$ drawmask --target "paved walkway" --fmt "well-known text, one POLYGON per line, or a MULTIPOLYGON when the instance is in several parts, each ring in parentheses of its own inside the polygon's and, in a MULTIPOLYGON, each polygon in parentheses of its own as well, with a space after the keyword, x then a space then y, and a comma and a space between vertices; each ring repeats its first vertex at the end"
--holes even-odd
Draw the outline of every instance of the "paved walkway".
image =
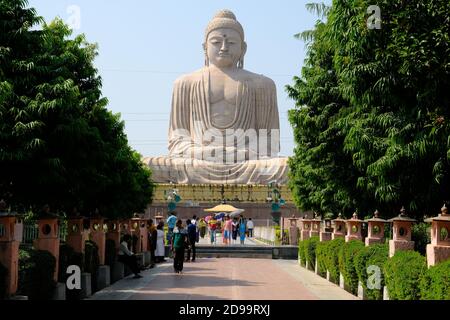
POLYGON ((358 299, 335 285, 309 271, 299 267, 296 260, 284 260, 233 258, 200 258, 194 263, 185 263, 183 273, 180 275, 173 272, 171 260, 152 269, 144 271, 142 279, 134 279, 130 276, 117 282, 92 296, 90 300, 229 300, 257 300, 261 299, 274 300, 358 299))

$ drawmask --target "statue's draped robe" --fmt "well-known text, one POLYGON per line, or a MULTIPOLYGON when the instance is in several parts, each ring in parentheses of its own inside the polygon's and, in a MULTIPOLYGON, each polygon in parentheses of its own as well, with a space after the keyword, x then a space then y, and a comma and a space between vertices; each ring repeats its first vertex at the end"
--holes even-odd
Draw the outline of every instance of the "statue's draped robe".
POLYGON ((260 75, 256 75, 245 71, 243 79, 249 79, 239 81, 236 103, 236 113, 230 124, 225 127, 215 125, 211 113, 209 92, 210 76, 208 68, 203 68, 195 73, 182 77, 175 82, 173 93, 169 132, 169 157, 148 157, 143 160, 152 170, 152 179, 157 182, 168 182, 196 184, 264 184, 274 180, 281 184, 285 184, 287 179, 287 159, 275 156, 279 151, 279 119, 275 85, 272 80, 260 75))

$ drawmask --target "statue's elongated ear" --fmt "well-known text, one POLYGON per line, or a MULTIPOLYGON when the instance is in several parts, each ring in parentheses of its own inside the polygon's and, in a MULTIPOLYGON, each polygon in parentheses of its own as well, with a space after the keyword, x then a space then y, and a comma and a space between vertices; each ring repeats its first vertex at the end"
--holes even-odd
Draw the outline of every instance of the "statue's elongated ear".
POLYGON ((204 51, 205 61, 204 60, 205 66, 209 66, 209 61, 207 53, 207 47, 206 43, 203 43, 202 46, 204 51))
POLYGON ((247 44, 244 40, 243 42, 242 49, 242 56, 243 58, 246 53, 247 51, 247 44))

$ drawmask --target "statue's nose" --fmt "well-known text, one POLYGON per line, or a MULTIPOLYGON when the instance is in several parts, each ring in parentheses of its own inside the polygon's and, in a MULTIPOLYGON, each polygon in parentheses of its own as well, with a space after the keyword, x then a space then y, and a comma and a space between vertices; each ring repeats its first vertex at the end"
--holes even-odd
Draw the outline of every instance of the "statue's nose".
POLYGON ((224 41, 222 42, 221 51, 228 51, 228 45, 226 41, 224 41))

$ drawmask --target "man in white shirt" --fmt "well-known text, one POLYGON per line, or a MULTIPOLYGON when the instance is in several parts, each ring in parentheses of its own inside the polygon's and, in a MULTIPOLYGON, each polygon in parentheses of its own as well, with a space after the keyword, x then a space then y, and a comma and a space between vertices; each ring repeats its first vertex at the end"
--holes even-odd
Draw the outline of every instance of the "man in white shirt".
POLYGON ((251 238, 253 237, 253 234, 254 224, 251 218, 248 219, 250 220, 248 220, 246 225, 248 232, 248 237, 251 238))
POLYGON ((133 278, 138 279, 136 278, 141 278, 143 277, 139 274, 140 272, 137 262, 137 259, 133 252, 128 249, 128 245, 131 239, 131 237, 128 233, 123 236, 122 242, 120 243, 118 257, 118 261, 123 263, 129 267, 135 275, 133 278))

